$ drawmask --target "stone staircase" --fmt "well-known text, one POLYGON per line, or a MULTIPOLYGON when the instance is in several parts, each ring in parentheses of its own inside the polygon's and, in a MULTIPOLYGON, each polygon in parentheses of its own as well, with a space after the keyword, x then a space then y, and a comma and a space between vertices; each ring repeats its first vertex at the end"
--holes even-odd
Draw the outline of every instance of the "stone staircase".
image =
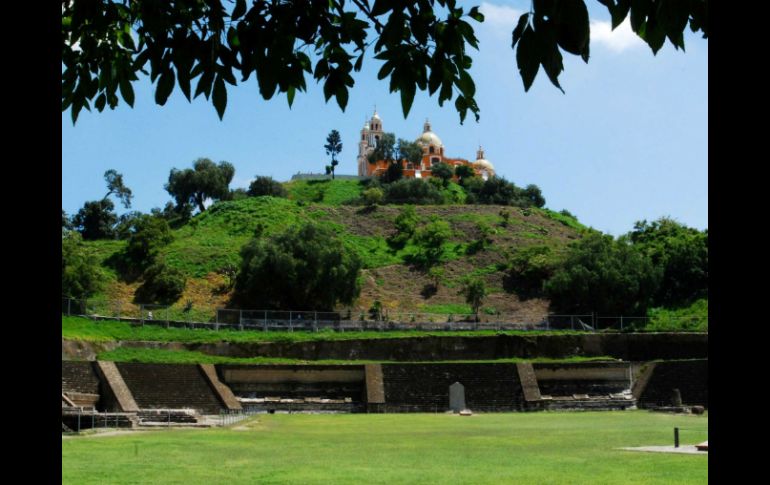
POLYGON ((218 414, 224 407, 210 386, 199 366, 182 364, 165 364, 117 363, 116 366, 140 409, 173 409, 192 408, 202 414, 218 414))

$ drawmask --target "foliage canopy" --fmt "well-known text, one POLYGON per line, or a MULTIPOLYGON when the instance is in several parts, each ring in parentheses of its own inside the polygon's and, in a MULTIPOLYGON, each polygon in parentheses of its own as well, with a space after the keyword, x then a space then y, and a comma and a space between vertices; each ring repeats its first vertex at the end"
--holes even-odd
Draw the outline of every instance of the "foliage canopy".
MULTIPOLYGON (((347 106, 353 73, 361 70, 367 52, 382 63, 377 75, 380 80, 389 78, 391 92, 399 92, 404 116, 409 113, 417 89, 438 95, 438 104, 453 100, 462 122, 470 111, 478 121, 480 111, 475 99, 476 87, 470 73, 473 61, 468 48, 479 49, 472 22, 484 22, 484 16, 476 5, 466 10, 454 0, 389 1, 385 0, 330 0, 326 2, 278 2, 266 0, 234 0, 232 8, 221 0, 165 2, 149 0, 72 0, 62 3, 61 45, 62 59, 62 111, 69 109, 74 123, 82 109, 117 107, 120 97, 131 107, 135 97, 133 85, 143 73, 156 83, 155 102, 163 106, 177 85, 188 101, 203 94, 222 119, 228 102, 227 85, 235 86, 255 75, 261 97, 267 99, 284 92, 290 107, 298 91, 306 91, 308 74, 322 85, 326 102, 333 96, 342 110, 347 106)), ((590 28, 585 0, 535 0, 520 18, 512 34, 512 47, 525 90, 530 88, 541 66, 552 83, 561 90, 558 78, 563 69, 562 51, 589 60, 590 28)), ((683 33, 689 22, 690 30, 708 36, 708 0, 598 0, 611 13, 613 29, 630 16, 631 29, 657 53, 667 38, 677 49, 685 47, 683 33)))
POLYGON ((349 304, 357 297, 360 290, 358 276, 362 265, 357 255, 346 249, 330 230, 310 223, 291 227, 285 232, 269 239, 254 238, 241 249, 242 264, 236 280, 234 298, 240 305, 250 308, 281 309, 332 310, 338 302, 349 304))

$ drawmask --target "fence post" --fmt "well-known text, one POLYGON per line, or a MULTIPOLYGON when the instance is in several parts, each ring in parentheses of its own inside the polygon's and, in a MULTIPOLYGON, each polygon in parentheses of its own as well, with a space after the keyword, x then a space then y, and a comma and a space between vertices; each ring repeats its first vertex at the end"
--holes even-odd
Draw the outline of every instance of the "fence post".
POLYGON ((239 325, 241 332, 243 329, 243 311, 241 308, 239 311, 239 325))
POLYGON ((68 298, 68 316, 71 316, 71 303, 72 299, 70 298, 68 298))
POLYGON ((140 304, 140 309, 141 325, 144 326, 144 304, 140 304))
POLYGON ((621 314, 620 319, 620 327, 622 331, 624 327, 623 324, 623 317, 621 314))
POLYGON ((267 312, 265 309, 264 313, 263 328, 263 329, 266 333, 267 329, 267 312))
POLYGON ((166 313, 166 328, 169 328, 170 326, 169 311, 169 307, 167 307, 166 310, 165 315, 166 313))
POLYGON ((570 315, 571 327, 571 328, 574 332, 574 315, 570 315))

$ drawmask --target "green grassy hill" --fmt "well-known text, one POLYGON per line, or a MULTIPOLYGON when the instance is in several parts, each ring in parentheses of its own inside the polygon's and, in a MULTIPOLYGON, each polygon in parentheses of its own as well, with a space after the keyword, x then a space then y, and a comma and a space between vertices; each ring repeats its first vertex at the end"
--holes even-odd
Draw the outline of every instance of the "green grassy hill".
MULTIPOLYGON (((570 241, 579 238, 587 229, 573 218, 549 210, 481 205, 416 206, 416 212, 425 223, 434 216, 450 223, 453 233, 446 245, 440 266, 445 271, 435 294, 426 294, 425 289, 430 283, 428 275, 408 263, 417 250, 411 243, 399 250, 393 250, 387 243, 387 237, 395 231, 394 220, 403 206, 381 206, 371 210, 345 203, 357 198, 362 188, 356 181, 342 180, 328 181, 296 181, 285 184, 290 198, 257 197, 217 203, 182 227, 173 231, 175 240, 162 250, 162 254, 170 265, 183 271, 189 278, 185 293, 175 306, 182 306, 191 302, 196 309, 228 307, 230 294, 221 289, 223 278, 216 272, 228 264, 240 264, 239 249, 253 236, 256 226, 261 225, 268 236, 282 231, 288 226, 305 221, 313 221, 332 229, 348 248, 356 252, 364 263, 361 294, 352 311, 366 311, 376 299, 389 311, 441 313, 445 314, 462 313, 469 310, 458 290, 461 279, 467 275, 483 276, 491 293, 485 301, 484 312, 523 313, 540 312, 547 308, 547 301, 539 299, 521 300, 505 286, 507 253, 535 245, 544 245, 561 252, 570 241), (492 241, 488 248, 475 252, 468 249, 479 237, 478 223, 484 223, 493 228, 492 241), (501 211, 511 213, 505 224, 501 211)), ((111 280, 99 298, 130 301, 138 284, 120 281, 114 271, 106 268, 111 280)), ((97 241, 88 243, 104 262, 124 247, 124 241, 97 241)))

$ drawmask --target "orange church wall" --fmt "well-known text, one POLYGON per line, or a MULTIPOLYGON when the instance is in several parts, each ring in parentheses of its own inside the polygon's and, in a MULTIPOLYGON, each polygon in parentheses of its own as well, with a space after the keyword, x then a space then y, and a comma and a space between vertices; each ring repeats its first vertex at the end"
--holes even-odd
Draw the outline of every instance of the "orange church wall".
MULTIPOLYGON (((388 163, 384 160, 378 160, 375 164, 367 163, 367 176, 379 176, 387 171, 388 163)), ((476 174, 480 176, 480 171, 475 168, 469 160, 458 158, 446 158, 445 156, 441 162, 454 167, 461 165, 471 166, 476 174)), ((442 158, 438 155, 424 155, 422 161, 422 165, 427 170, 421 170, 421 178, 429 178, 431 174, 430 166, 432 157, 442 158)), ((401 161, 404 178, 414 178, 416 170, 406 168, 408 163, 405 159, 401 161)))

